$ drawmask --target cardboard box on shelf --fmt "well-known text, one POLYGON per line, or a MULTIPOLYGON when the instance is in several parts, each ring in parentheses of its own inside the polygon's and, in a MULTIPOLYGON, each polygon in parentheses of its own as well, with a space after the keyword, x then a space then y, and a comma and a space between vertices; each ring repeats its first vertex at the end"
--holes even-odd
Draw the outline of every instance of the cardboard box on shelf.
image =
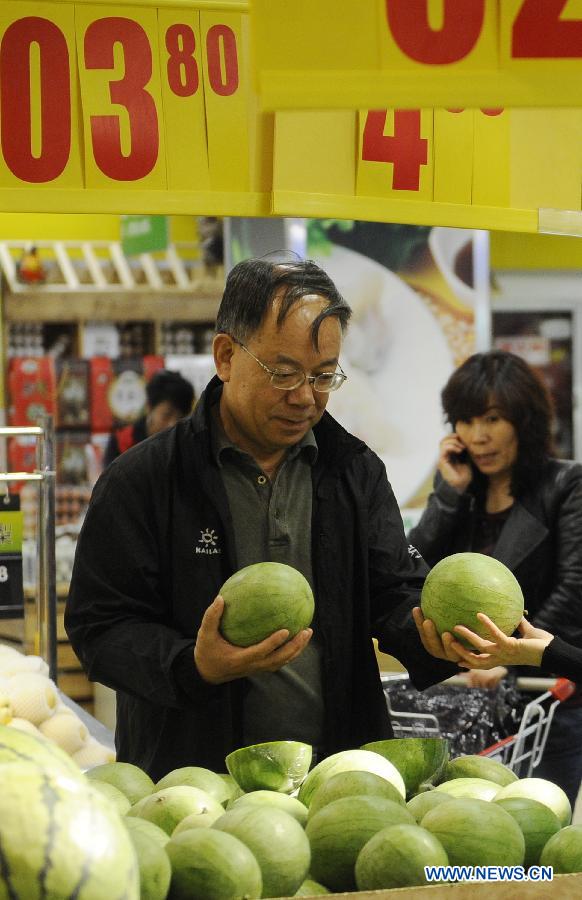
POLYGON ((523 900, 571 900, 582 895, 582 874, 556 875, 552 882, 480 882, 436 884, 419 887, 344 893, 326 895, 337 900, 523 900))

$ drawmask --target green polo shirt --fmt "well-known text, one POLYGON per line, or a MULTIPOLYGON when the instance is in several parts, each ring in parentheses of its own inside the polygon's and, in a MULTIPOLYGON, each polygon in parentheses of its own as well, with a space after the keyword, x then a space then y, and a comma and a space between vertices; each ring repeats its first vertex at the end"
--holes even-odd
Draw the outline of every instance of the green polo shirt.
MULTIPOLYGON (((241 450, 228 439, 217 414, 212 417, 211 435, 214 458, 218 464, 227 495, 233 522, 238 569, 260 561, 276 561, 296 567, 313 586, 311 559, 312 467, 317 458, 317 444, 311 429, 299 443, 289 449, 273 481, 266 476, 251 456, 241 450)), ((243 714, 244 745, 276 740, 299 740, 318 747, 322 742, 324 717, 321 678, 321 650, 315 634, 301 655, 277 672, 256 674, 247 678, 249 688, 245 695, 243 714)))

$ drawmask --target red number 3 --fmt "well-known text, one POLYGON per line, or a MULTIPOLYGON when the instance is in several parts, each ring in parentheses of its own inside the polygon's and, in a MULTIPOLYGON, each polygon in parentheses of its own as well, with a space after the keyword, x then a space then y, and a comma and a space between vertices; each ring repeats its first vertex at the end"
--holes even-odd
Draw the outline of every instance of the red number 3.
POLYGON ((159 127, 155 103, 150 93, 145 89, 152 75, 152 53, 146 32, 139 24, 130 19, 118 17, 108 17, 94 21, 87 29, 84 42, 85 66, 89 69, 114 69, 114 45, 119 42, 123 49, 125 71, 122 79, 110 82, 110 102, 124 106, 128 113, 130 133, 130 149, 128 155, 122 154, 120 122, 118 115, 103 115, 91 116, 91 132, 94 156, 98 167, 107 176, 118 181, 131 181, 143 178, 151 172, 157 162, 159 150, 159 127))

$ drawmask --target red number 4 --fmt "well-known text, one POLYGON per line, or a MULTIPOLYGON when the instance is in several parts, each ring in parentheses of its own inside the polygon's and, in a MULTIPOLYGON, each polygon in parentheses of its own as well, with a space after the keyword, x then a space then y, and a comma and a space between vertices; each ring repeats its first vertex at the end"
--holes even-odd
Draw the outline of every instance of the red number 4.
POLYGON ((368 111, 363 134, 362 159, 366 161, 393 163, 392 189, 397 190, 407 190, 418 191, 420 184, 420 171, 422 166, 428 164, 428 140, 421 137, 421 110, 394 110, 394 134, 390 136, 384 133, 387 116, 387 110, 368 111))

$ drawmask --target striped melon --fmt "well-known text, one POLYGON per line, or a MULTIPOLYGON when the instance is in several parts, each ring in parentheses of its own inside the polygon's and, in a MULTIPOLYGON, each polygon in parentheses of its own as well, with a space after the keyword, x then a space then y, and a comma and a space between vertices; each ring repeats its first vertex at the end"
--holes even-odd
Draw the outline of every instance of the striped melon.
POLYGON ((52 742, 41 736, 39 731, 37 736, 10 726, 0 725, 0 764, 22 762, 33 762, 40 766, 60 771, 82 780, 83 775, 78 765, 72 760, 70 756, 52 742))
POLYGON ((55 770, 42 769, 29 761, 0 766, 0 843, 2 864, 0 868, 0 898, 12 900, 61 900, 74 897, 78 900, 139 900, 139 876, 135 851, 121 818, 113 806, 87 782, 55 770))
POLYGON ((278 562, 261 562, 242 568, 230 577, 219 590, 225 605, 220 625, 221 634, 231 643, 239 646, 249 646, 259 642, 280 629, 288 629, 290 638, 311 624, 314 613, 314 597, 309 583, 301 573, 293 567, 278 562))
MULTIPOLYGON (((429 573, 423 586, 421 597, 421 608, 425 617, 432 620, 439 634, 453 631, 455 625, 463 625, 485 638, 491 637, 482 622, 476 617, 478 612, 485 613, 507 635, 512 634, 524 614, 524 599, 520 585, 511 571, 497 559, 480 553, 464 552, 448 556, 439 561, 429 573)), ((460 636, 456 635, 457 640, 467 643, 460 636)))

